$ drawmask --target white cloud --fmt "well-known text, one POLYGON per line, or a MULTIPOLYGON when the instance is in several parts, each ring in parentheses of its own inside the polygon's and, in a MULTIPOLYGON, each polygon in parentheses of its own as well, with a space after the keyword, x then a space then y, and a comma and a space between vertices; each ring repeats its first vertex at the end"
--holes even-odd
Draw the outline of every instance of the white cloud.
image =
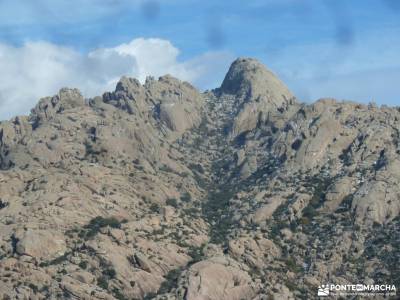
POLYGON ((170 74, 184 80, 190 81, 201 88, 216 87, 226 71, 233 57, 229 53, 221 52, 210 52, 186 61, 178 61, 179 50, 166 40, 137 38, 126 44, 122 44, 112 48, 103 48, 97 49, 87 54, 82 54, 70 48, 58 46, 47 42, 29 42, 20 47, 14 47, 0 43, 0 119, 7 119, 18 114, 26 114, 35 105, 39 98, 55 94, 62 87, 78 87, 87 98, 102 94, 105 90, 113 90, 118 79, 123 75, 135 77, 143 82, 148 74, 156 77, 166 74, 170 74))

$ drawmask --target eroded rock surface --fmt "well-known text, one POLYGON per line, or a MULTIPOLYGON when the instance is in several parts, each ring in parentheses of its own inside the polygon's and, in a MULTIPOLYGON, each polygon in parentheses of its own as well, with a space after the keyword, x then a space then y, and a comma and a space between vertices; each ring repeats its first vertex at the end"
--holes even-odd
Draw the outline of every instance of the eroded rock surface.
POLYGON ((233 63, 221 87, 202 94, 188 83, 167 75, 157 79, 149 77, 144 84, 133 78, 122 77, 115 90, 91 99, 84 99, 77 89, 63 89, 55 96, 41 99, 29 116, 20 116, 0 123, 0 299, 7 299, 259 299, 315 299, 318 285, 326 283, 393 283, 400 287, 398 262, 400 258, 400 109, 345 102, 327 98, 311 104, 300 103, 274 74, 255 59, 241 58, 233 63))

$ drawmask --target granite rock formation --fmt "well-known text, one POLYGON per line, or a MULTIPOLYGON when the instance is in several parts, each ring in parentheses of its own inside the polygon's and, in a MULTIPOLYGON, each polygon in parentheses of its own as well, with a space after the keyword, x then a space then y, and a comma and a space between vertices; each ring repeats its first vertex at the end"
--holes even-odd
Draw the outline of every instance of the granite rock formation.
POLYGON ((318 285, 326 283, 388 283, 400 285, 400 108, 361 104, 323 98, 311 104, 301 103, 271 71, 254 59, 240 58, 233 63, 220 88, 202 94, 189 84, 167 75, 157 80, 149 77, 144 84, 132 78, 122 77, 114 91, 92 99, 84 99, 77 89, 63 89, 55 96, 41 99, 29 116, 19 116, 0 124, 0 299, 227 299, 315 299, 318 285))

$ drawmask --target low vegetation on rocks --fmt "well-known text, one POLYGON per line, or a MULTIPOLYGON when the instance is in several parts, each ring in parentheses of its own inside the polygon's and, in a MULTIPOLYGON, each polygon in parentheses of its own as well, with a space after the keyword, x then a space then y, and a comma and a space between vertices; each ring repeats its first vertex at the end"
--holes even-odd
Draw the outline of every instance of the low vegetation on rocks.
POLYGON ((121 78, 114 91, 86 100, 78 90, 63 88, 56 96, 42 98, 28 116, 18 116, 0 123, 0 299, 211 299, 315 299, 318 286, 327 282, 346 284, 363 283, 400 285, 399 269, 400 253, 399 227, 400 213, 400 109, 324 99, 308 104, 301 103, 275 75, 257 60, 239 57, 231 66, 220 88, 201 93, 190 84, 167 75, 156 79, 149 77, 144 84, 133 78, 121 78))

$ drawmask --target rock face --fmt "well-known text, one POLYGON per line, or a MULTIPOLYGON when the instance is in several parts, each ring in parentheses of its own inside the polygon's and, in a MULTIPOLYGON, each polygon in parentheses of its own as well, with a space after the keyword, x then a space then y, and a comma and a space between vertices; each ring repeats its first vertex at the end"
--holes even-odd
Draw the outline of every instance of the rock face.
POLYGON ((65 88, 60 90, 59 94, 53 97, 49 97, 41 99, 36 107, 32 111, 31 117, 35 123, 48 121, 50 119, 56 114, 62 113, 63 111, 78 107, 84 106, 84 100, 79 90, 75 89, 67 89, 65 88))
POLYGON ((0 299, 7 299, 239 299, 314 299, 319 284, 390 283, 400 286, 398 261, 400 257, 400 109, 323 99, 311 104, 300 103, 271 71, 254 59, 240 58, 233 63, 220 88, 202 94, 192 86, 168 75, 156 79, 149 77, 144 84, 133 78, 122 77, 115 90, 91 99, 84 99, 77 89, 63 89, 55 96, 41 99, 29 116, 19 116, 0 124, 0 299))
POLYGON ((125 110, 130 114, 136 115, 148 121, 153 121, 154 116, 156 120, 160 121, 158 125, 165 134, 171 135, 173 139, 185 132, 187 130, 200 123, 201 119, 201 111, 204 101, 199 92, 187 82, 183 82, 171 76, 167 75, 155 80, 151 77, 148 77, 144 86, 143 86, 135 79, 123 77, 118 84, 114 93, 105 93, 103 96, 103 101, 125 110))
POLYGON ((189 300, 206 299, 214 300, 221 299, 227 300, 230 299, 253 299, 256 295, 256 288, 251 285, 251 277, 245 272, 235 267, 216 262, 202 261, 192 266, 189 271, 187 293, 185 298, 189 300))
POLYGON ((292 105, 296 103, 294 97, 286 86, 269 70, 265 66, 255 59, 243 58, 238 58, 231 66, 219 90, 222 95, 233 95, 235 103, 235 112, 236 116, 232 128, 232 132, 235 136, 253 129, 261 122, 267 122, 274 118, 278 117, 292 105))
POLYGON ((28 230, 22 233, 18 233, 13 237, 17 239, 16 250, 17 254, 30 256, 36 259, 41 260, 48 260, 56 258, 63 255, 66 250, 66 246, 65 241, 63 236, 56 232, 48 230, 36 231, 32 230, 28 230))
POLYGON ((246 101, 264 101, 276 107, 281 107, 294 97, 285 85, 269 70, 257 60, 249 58, 240 58, 233 62, 221 86, 220 92, 233 95, 246 101))

